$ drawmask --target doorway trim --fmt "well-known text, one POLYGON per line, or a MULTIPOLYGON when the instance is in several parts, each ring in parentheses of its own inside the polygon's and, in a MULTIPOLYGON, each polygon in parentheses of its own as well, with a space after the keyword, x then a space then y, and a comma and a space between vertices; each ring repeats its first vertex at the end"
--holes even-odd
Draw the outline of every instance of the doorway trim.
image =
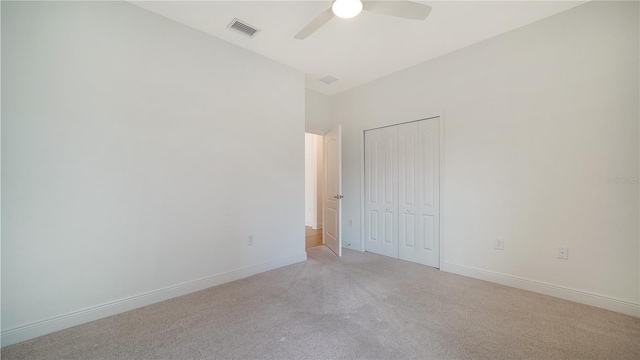
POLYGON ((371 130, 426 120, 439 118, 439 145, 440 151, 439 174, 440 185, 439 198, 440 203, 439 214, 440 219, 439 222, 440 231, 439 238, 439 269, 441 269, 445 261, 445 220, 444 211, 445 205, 444 196, 446 183, 444 174, 445 174, 445 120, 444 112, 439 113, 424 117, 419 119, 387 124, 375 127, 367 128, 361 130, 360 141, 360 230, 360 251, 366 252, 364 223, 365 211, 365 132, 371 130))

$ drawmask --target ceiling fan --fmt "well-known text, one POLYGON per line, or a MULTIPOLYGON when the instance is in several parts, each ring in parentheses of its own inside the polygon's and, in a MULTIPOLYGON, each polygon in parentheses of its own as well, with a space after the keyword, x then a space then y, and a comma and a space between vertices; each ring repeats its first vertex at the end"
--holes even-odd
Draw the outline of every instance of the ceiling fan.
POLYGON ((297 34, 295 35, 295 39, 304 39, 320 28, 335 16, 343 18, 352 18, 359 14, 362 10, 409 19, 424 20, 428 16, 432 7, 407 0, 385 1, 338 0, 334 0, 332 6, 317 16, 297 34))

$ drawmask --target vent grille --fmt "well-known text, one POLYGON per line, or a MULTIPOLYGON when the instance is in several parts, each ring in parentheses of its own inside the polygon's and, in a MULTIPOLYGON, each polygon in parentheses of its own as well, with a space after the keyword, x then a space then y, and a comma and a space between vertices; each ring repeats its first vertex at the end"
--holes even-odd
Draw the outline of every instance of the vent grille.
POLYGON ((260 30, 236 18, 234 18, 229 24, 227 27, 228 28, 251 38, 255 37, 256 34, 260 32, 260 30))
POLYGON ((319 81, 324 82, 322 83, 330 84, 336 81, 338 81, 338 79, 330 75, 328 75, 324 77, 319 79, 319 81))

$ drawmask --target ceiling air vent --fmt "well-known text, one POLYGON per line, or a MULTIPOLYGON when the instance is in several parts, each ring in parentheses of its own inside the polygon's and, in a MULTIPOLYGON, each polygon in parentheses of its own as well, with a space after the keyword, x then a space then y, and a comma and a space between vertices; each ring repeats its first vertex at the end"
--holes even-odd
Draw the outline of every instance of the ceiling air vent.
POLYGON ((330 75, 328 75, 324 77, 319 79, 319 81, 324 82, 322 83, 330 84, 336 81, 338 81, 338 79, 330 75))
POLYGON ((231 29, 251 38, 253 38, 260 30, 236 18, 235 18, 228 24, 227 28, 231 29))

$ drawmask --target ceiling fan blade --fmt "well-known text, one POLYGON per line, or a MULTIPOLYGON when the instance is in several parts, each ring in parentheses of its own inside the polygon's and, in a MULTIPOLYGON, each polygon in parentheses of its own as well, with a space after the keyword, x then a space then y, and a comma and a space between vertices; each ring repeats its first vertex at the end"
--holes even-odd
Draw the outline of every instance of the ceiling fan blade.
POLYGON ((363 1, 363 10, 377 13, 387 15, 410 19, 423 20, 428 16, 431 11, 431 7, 430 6, 410 1, 401 0, 399 1, 363 1))
POLYGON ((321 13, 317 16, 297 34, 293 37, 296 39, 304 39, 320 28, 335 16, 331 8, 330 8, 325 11, 321 13))

